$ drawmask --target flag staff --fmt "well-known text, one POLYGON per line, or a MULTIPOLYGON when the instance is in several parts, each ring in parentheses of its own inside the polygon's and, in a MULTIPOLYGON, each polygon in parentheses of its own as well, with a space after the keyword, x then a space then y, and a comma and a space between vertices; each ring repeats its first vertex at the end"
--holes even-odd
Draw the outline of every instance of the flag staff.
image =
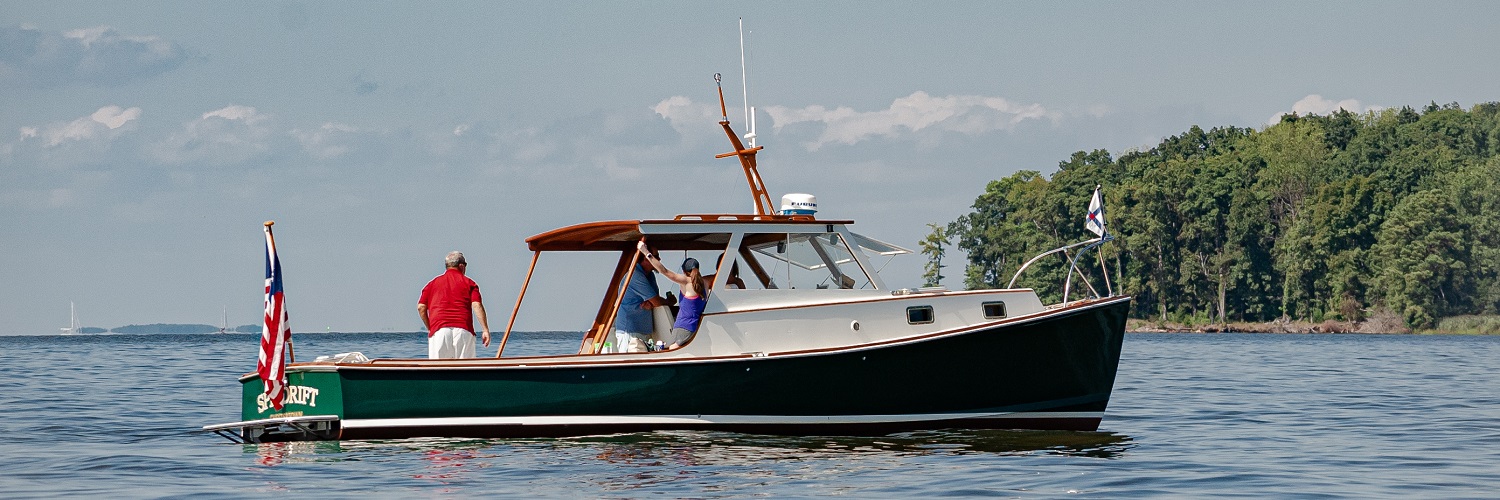
MULTIPOLYGON (((1100 250, 1095 254, 1098 256, 1099 262, 1106 285, 1106 289, 1109 296, 1114 296, 1105 258, 1103 254, 1103 248, 1101 244, 1100 250)), ((1102 184, 1096 184, 1096 192, 1100 201, 1101 219, 1102 221, 1102 208, 1103 204, 1102 195, 1102 184)), ((1105 229, 1107 233, 1107 227, 1105 229)))
MULTIPOLYGON (((1079 260, 1088 250, 1094 249, 1113 239, 1113 235, 1107 231, 1107 225, 1104 219, 1104 210, 1101 192, 1103 185, 1097 185, 1092 195, 1085 223, 1085 229, 1098 235, 1098 237, 1087 241, 1053 250, 1056 251, 1065 250, 1074 246, 1084 245, 1077 255, 1070 258, 1069 269, 1064 282, 1062 303, 1067 303, 1071 288, 1071 279, 1075 271, 1082 277, 1082 272, 1077 268, 1079 260)), ((1084 277, 1085 284, 1089 286, 1091 292, 1098 298, 1097 293, 1084 277)), ((1104 270, 1106 280, 1108 280, 1107 269, 1104 270)), ((1038 255, 1033 261, 1042 256, 1038 255)), ((1021 267, 1026 267, 1030 262, 1021 267)), ((1107 290, 1112 294, 1112 290, 1107 290)))
POLYGON ((287 380, 285 371, 288 356, 294 361, 291 351, 290 332, 287 317, 281 268, 272 230, 273 221, 266 221, 263 228, 266 239, 266 273, 263 324, 257 368, 257 373, 265 386, 261 399, 278 410, 282 410, 286 392, 287 380))
MULTIPOLYGON (((295 363, 295 356, 293 344, 291 337, 287 336, 285 342, 289 359, 289 363, 295 363)), ((267 220, 264 224, 268 239, 270 242, 272 247, 274 248, 274 236, 271 229, 275 222, 272 220, 267 220)), ((277 272, 280 272, 278 268, 277 272)))

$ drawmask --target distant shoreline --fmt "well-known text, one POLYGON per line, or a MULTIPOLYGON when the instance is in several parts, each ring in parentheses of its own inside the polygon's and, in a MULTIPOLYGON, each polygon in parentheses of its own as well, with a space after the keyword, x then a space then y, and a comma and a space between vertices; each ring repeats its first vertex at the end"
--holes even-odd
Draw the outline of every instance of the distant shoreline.
MULTIPOLYGON (((51 334, 2 334, 12 336, 47 336, 70 337, 111 336, 146 335, 261 335, 261 331, 257 327, 255 331, 231 330, 222 333, 216 330, 209 332, 200 331, 188 332, 115 332, 101 329, 97 332, 90 332, 67 335, 51 334)), ((387 330, 357 330, 341 331, 327 330, 321 331, 314 330, 310 331, 292 331, 293 336, 308 335, 368 334, 426 335, 426 331, 418 330, 407 331, 387 330)), ((511 332, 512 335, 520 334, 531 335, 543 334, 548 335, 583 335, 584 331, 568 331, 542 330, 530 331, 516 330, 511 332)), ((491 332, 496 338, 504 332, 491 332)))
POLYGON ((1495 320, 1484 317, 1459 317, 1453 321, 1440 323, 1437 328, 1415 331, 1402 325, 1399 321, 1391 321, 1387 318, 1376 318, 1357 322, 1328 320, 1317 323, 1305 321, 1236 322, 1190 325, 1181 323, 1131 319, 1127 321, 1126 331, 1133 333, 1249 333, 1272 334, 1371 334, 1394 335, 1423 334, 1482 335, 1496 335, 1500 333, 1495 324, 1495 320))

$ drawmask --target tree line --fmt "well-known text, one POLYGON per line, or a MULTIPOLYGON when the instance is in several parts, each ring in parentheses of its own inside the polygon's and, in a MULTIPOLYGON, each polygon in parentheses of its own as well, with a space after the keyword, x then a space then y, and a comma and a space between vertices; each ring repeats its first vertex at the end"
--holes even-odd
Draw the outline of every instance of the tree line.
MULTIPOLYGON (((108 332, 120 334, 187 334, 216 333, 220 331, 220 327, 206 324, 168 324, 159 323, 155 324, 139 325, 133 324, 109 329, 108 332)), ((228 330, 237 333, 259 333, 262 327, 258 325, 242 325, 228 330)), ((84 331, 80 333, 104 333, 103 328, 96 332, 84 331)))
MULTIPOLYGON (((1394 313, 1410 327, 1427 328, 1444 316, 1500 313, 1500 102, 1462 108, 1456 104, 1396 108, 1358 114, 1343 110, 1325 116, 1289 114, 1262 130, 1234 127, 1192 128, 1145 151, 1128 151, 1116 158, 1104 150, 1074 152, 1050 177, 1028 169, 989 183, 968 213, 945 225, 936 225, 921 247, 929 257, 928 283, 941 279, 942 244, 949 241, 968 254, 963 283, 970 289, 1005 287, 1024 260, 1041 252, 1093 237, 1083 226, 1087 203, 1095 185, 1103 185, 1107 223, 1116 239, 1080 265, 1090 284, 1103 289, 1106 276, 1116 291, 1135 296, 1133 317, 1187 323, 1259 322, 1283 319, 1360 321, 1377 312, 1394 313)), ((1049 257, 1031 265, 1016 286, 1032 286, 1046 301, 1060 300, 1066 261, 1049 257)))

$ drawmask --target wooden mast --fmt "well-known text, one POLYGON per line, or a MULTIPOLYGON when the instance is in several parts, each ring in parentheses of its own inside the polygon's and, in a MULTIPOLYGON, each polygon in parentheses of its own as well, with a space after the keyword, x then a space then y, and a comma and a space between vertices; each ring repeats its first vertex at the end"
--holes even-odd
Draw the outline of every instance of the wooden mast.
POLYGON ((737 155, 744 170, 755 205, 757 216, 767 216, 774 215, 773 205, 756 166, 756 153, 764 147, 758 146, 746 148, 731 127, 728 119, 721 82, 721 75, 716 73, 714 77, 718 91, 722 117, 719 123, 723 128, 735 150, 731 152, 716 155, 715 158, 724 158, 737 155))
POLYGON ((500 341, 495 357, 498 358, 502 357, 503 351, 514 324, 523 299, 529 286, 529 282, 531 278, 540 255, 540 250, 534 252, 525 280, 521 289, 504 333, 500 341))

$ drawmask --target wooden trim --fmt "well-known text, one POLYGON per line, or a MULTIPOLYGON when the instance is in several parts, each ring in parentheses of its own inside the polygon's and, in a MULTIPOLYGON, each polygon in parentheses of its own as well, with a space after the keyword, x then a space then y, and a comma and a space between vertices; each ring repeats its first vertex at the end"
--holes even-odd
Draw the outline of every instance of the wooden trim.
POLYGON ((761 283, 763 289, 773 289, 771 278, 760 263, 753 255, 753 251, 746 245, 742 242, 739 252, 742 260, 746 262, 748 267, 761 283))
POLYGON ((528 269, 528 272, 515 304, 510 318, 497 350, 495 357, 500 358, 516 319, 523 299, 529 286, 529 282, 532 276, 540 255, 539 251, 533 253, 534 254, 528 269))
MULTIPOLYGON (((698 214, 694 215, 679 215, 677 219, 663 220, 630 220, 589 222, 556 229, 532 236, 525 240, 531 251, 622 251, 632 247, 641 236, 641 225, 684 225, 717 224, 733 227, 745 227, 747 232, 754 232, 750 227, 783 224, 806 225, 851 225, 853 220, 819 220, 806 216, 752 215, 728 214, 698 214)), ((662 250, 675 250, 679 248, 662 246, 662 250)), ((726 229, 722 232, 732 232, 739 229, 726 229)))
POLYGON ((609 288, 604 297, 590 333, 586 335, 579 350, 579 354, 596 354, 600 351, 597 345, 601 344, 605 336, 609 333, 621 303, 625 289, 629 284, 629 278, 636 270, 639 253, 633 249, 628 253, 622 253, 615 269, 609 288))
POLYGON ((673 221, 723 222, 730 221, 736 222, 753 221, 801 222, 806 221, 817 221, 812 215, 792 215, 770 214, 765 215, 747 214, 729 214, 680 214, 674 217, 673 221))
MULTIPOLYGON (((756 154, 763 148, 758 146, 747 149, 741 142, 739 137, 730 126, 726 113, 721 113, 724 118, 718 122, 722 127, 734 148, 733 152, 716 155, 716 159, 731 156, 737 156, 744 171, 752 197, 756 206, 757 214, 764 215, 773 214, 775 209, 756 167, 756 154)), ((724 110, 724 100, 722 86, 718 86, 718 79, 717 74, 715 79, 722 111, 724 110)))
POLYGON ((631 220, 603 221, 586 223, 560 228, 532 236, 525 240, 532 251, 553 250, 582 249, 591 247, 590 243, 595 243, 606 236, 623 234, 627 235, 632 232, 639 235, 639 221, 631 220))
MULTIPOLYGON (((697 357, 649 357, 627 354, 618 354, 627 358, 617 359, 600 359, 595 356, 581 355, 555 356, 543 356, 520 358, 506 358, 498 363, 489 358, 475 358, 432 360, 421 358, 397 358, 383 359, 378 363, 337 365, 337 369, 430 369, 439 368, 462 369, 479 368, 486 369, 509 368, 537 368, 648 364, 669 364, 711 362, 722 362, 757 357, 751 354, 743 354, 697 357), (528 358, 534 359, 547 358, 558 358, 554 361, 525 362, 528 358)), ((252 372, 245 376, 249 377, 258 375, 252 372)))

